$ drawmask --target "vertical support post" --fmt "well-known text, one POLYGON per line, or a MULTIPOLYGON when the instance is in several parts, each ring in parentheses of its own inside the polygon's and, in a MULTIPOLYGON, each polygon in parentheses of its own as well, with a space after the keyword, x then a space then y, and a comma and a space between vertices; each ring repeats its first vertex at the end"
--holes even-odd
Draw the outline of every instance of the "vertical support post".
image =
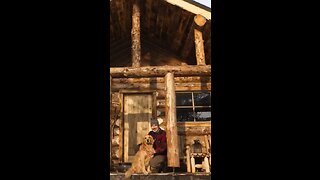
POLYGON ((141 52, 140 29, 140 9, 138 4, 138 0, 135 0, 133 4, 132 19, 132 28, 131 32, 132 42, 132 67, 140 67, 141 56, 141 52))
POLYGON ((124 137, 123 139, 124 135, 124 109, 123 111, 124 107, 124 95, 122 91, 120 89, 120 124, 119 124, 120 129, 119 140, 120 138, 119 148, 119 152, 120 158, 119 156, 120 162, 124 162, 124 145, 123 147, 124 143, 124 137))
POLYGON ((211 153, 212 149, 211 139, 211 135, 208 135, 209 144, 210 148, 210 152, 208 153, 210 153, 209 162, 210 166, 212 166, 211 161, 211 157, 213 153, 211 153))
MULTIPOLYGON (((109 104, 110 102, 110 107, 109 111, 112 111, 111 110, 112 104, 112 87, 111 89, 112 83, 112 77, 110 74, 110 100, 109 104)), ((111 149, 112 145, 112 132, 111 134, 112 130, 111 128, 110 131, 110 168, 112 164, 111 161, 112 163, 112 152, 111 154, 112 150, 111 152, 112 148, 111 149)), ((111 119, 111 112, 110 112, 110 118, 109 122, 112 122, 110 121, 111 119)), ((110 128, 112 127, 111 125, 110 128)))
POLYGON ((205 135, 204 138, 206 149, 206 153, 209 153, 209 149, 210 149, 208 137, 209 136, 205 135))
POLYGON ((195 46, 197 65, 206 65, 205 60, 204 45, 202 33, 200 29, 205 25, 206 21, 206 20, 203 16, 198 14, 194 18, 195 23, 199 26, 195 28, 194 31, 195 46))
POLYGON ((195 159, 192 155, 191 159, 191 163, 192 173, 195 173, 196 172, 195 165, 195 159))
POLYGON ((188 144, 186 147, 186 153, 187 161, 186 159, 187 168, 187 172, 191 172, 191 166, 190 157, 191 159, 190 154, 190 147, 188 144))
POLYGON ((166 97, 166 106, 165 110, 166 114, 167 127, 166 131, 167 135, 167 145, 168 153, 167 151, 168 165, 170 167, 180 167, 179 154, 178 135, 177 131, 176 114, 176 96, 175 91, 174 74, 172 73, 167 73, 165 77, 166 97))
POLYGON ((204 168, 207 173, 210 172, 210 168, 209 163, 207 155, 205 158, 204 156, 204 168))

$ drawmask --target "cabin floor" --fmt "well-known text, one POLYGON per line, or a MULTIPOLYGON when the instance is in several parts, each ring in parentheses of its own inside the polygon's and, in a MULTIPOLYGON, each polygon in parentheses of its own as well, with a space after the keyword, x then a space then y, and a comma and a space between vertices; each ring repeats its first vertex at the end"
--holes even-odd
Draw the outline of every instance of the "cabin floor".
MULTIPOLYGON (((131 178, 131 180, 168 180, 166 179, 174 180, 207 180, 211 179, 211 173, 153 173, 148 175, 140 174, 133 174, 131 178)), ((110 180, 123 180, 124 178, 124 173, 110 173, 110 180)))

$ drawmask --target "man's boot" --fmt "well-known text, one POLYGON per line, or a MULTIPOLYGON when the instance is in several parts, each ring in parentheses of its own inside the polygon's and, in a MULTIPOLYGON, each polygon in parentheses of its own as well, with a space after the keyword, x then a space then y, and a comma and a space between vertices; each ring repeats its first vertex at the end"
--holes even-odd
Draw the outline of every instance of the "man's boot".
POLYGON ((154 173, 158 173, 158 169, 153 167, 150 167, 151 172, 154 173))
POLYGON ((167 164, 168 163, 165 162, 161 163, 161 167, 160 170, 161 168, 160 172, 165 173, 167 173, 167 164))

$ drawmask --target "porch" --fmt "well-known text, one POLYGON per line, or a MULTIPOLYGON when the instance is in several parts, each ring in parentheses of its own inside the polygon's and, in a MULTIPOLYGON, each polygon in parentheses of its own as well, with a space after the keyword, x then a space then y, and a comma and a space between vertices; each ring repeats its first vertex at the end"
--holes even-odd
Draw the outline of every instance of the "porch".
MULTIPOLYGON (((131 178, 133 180, 168 180, 166 179, 173 180, 207 180, 211 179, 211 173, 175 173, 172 172, 168 173, 153 173, 148 175, 140 174, 133 174, 131 178)), ((123 180, 124 178, 124 173, 110 173, 110 180, 123 180)))

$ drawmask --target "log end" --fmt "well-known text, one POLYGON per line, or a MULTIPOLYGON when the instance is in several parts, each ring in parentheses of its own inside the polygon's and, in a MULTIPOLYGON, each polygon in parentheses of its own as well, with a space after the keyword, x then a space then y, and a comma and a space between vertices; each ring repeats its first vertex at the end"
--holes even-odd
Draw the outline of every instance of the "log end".
POLYGON ((195 23, 199 26, 201 27, 205 25, 206 21, 205 17, 203 17, 203 16, 199 14, 195 16, 194 19, 195 23))

